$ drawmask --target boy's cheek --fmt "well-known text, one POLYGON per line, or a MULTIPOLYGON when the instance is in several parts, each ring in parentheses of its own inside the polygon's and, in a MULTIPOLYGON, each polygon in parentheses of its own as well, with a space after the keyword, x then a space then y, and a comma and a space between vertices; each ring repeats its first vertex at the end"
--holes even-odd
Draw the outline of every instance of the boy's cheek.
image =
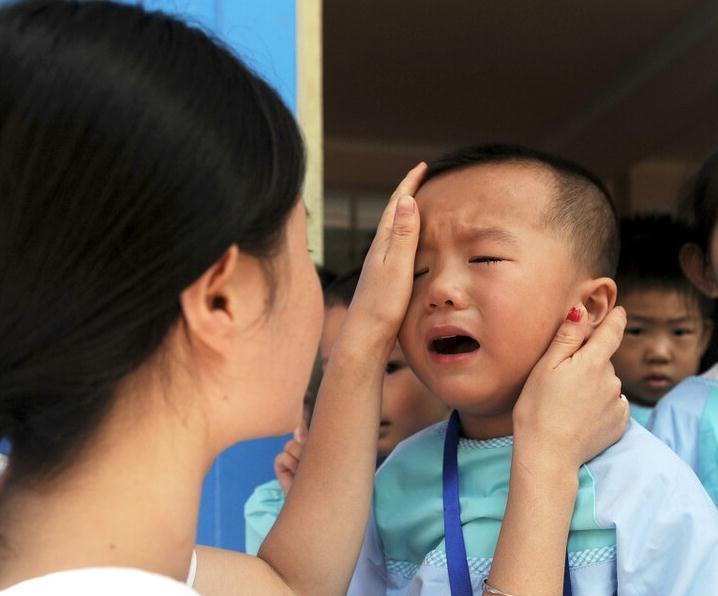
POLYGON ((414 342, 411 341, 410 333, 408 329, 409 323, 408 318, 404 320, 404 321, 399 331, 398 337, 399 345, 407 360, 411 359, 413 352, 414 342))
POLYGON ((410 350, 415 345, 417 340, 415 330, 417 327, 417 314, 418 310, 414 297, 412 297, 398 334, 398 338, 402 351, 406 352, 405 346, 410 350))

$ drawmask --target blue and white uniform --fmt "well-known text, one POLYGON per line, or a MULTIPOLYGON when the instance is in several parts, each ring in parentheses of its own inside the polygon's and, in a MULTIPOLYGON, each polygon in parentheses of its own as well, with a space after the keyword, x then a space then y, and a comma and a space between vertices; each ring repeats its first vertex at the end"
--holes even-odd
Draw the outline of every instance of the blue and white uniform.
POLYGON ((256 487, 244 505, 245 533, 245 553, 256 556, 263 542, 276 521, 285 501, 285 494, 277 480, 272 480, 256 487))
MULTIPOLYGON (((580 469, 579 488, 568 544, 570 575, 574 596, 643 595, 681 596, 718 593, 718 512, 691 471, 673 452, 633 421, 619 442, 580 469)), ((447 422, 438 423, 401 443, 379 470, 376 476, 372 517, 349 593, 357 596, 385 594, 396 595, 449 595, 443 519, 442 458, 447 422)), ((483 441, 460 439, 458 453, 461 522, 474 594, 481 595, 481 582, 489 572, 507 501, 513 438, 506 437, 483 441)))
POLYGON ((630 403, 630 412, 631 418, 637 422, 645 428, 648 427, 649 422, 654 409, 653 407, 649 407, 634 403, 630 403))
POLYGON ((674 451, 693 469, 714 502, 718 506, 718 364, 700 377, 690 377, 681 382, 658 403, 648 427, 651 431, 674 451))

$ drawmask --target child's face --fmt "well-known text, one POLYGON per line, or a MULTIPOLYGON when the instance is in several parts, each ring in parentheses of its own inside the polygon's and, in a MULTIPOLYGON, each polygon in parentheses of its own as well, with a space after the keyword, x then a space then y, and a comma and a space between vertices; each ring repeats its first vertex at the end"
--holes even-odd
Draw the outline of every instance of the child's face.
POLYGON ((413 293, 400 336, 401 344, 408 361, 421 380, 447 404, 469 414, 481 417, 504 415, 511 410, 530 371, 547 347, 570 307, 579 301, 578 283, 589 276, 578 271, 570 242, 545 224, 547 209, 553 206, 554 192, 553 177, 541 167, 519 164, 493 164, 470 167, 440 176, 426 183, 416 194, 422 225, 415 267, 416 275, 413 293))
MULTIPOLYGON (((447 407, 433 395, 409 368, 397 342, 387 362, 383 385, 382 404, 378 443, 378 453, 385 456, 389 454, 399 442, 424 428, 445 418, 448 413, 447 407)), ((324 368, 347 314, 347 307, 337 305, 326 309, 320 345, 320 354, 324 368)))
POLYGON ((417 377, 408 365, 401 349, 397 342, 390 356, 384 377, 380 428, 379 432, 378 451, 380 455, 388 455, 399 442, 422 429, 443 419, 448 415, 448 409, 417 377))
POLYGON ((623 389, 629 398, 645 405, 652 405, 684 378, 697 373, 700 360, 710 338, 710 325, 703 320, 695 297, 673 290, 634 290, 621 297, 620 304, 626 309, 628 320, 622 344, 612 359, 617 375, 623 383, 623 389))

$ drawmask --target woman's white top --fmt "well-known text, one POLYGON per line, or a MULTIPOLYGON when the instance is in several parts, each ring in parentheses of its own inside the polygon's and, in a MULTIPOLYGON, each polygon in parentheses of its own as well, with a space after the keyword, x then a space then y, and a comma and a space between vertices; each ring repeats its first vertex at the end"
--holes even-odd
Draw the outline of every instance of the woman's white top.
POLYGON ((0 591, 1 596, 71 595, 78 596, 134 596, 147 595, 170 596, 198 596, 198 593, 186 584, 165 576, 133 568, 96 567, 58 572, 24 581, 0 591))

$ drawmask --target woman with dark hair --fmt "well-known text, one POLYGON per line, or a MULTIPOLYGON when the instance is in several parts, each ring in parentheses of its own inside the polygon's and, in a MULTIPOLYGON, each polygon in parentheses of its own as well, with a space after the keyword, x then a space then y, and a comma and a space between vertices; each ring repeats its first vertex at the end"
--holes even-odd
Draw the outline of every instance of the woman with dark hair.
MULTIPOLYGON (((0 586, 7 595, 64 592, 76 594, 193 593, 184 583, 191 563, 202 480, 216 455, 237 441, 286 432, 297 423, 319 335, 322 306, 318 280, 306 249, 305 210, 299 198, 304 166, 303 144, 292 116, 271 88, 205 34, 157 12, 105 2, 30 0, 0 9, 0 434, 13 445, 0 494, 0 586)), ((412 196, 423 176, 424 165, 414 168, 392 196, 366 261, 362 280, 324 380, 302 462, 285 508, 257 557, 215 552, 206 558, 208 579, 221 565, 234 590, 244 593, 339 594, 346 590, 362 540, 369 509, 384 364, 408 304, 419 223, 412 196)), ((607 359, 618 344, 624 316, 618 310, 590 341, 591 355, 571 358, 586 337, 586 326, 566 322, 550 349, 551 360, 538 365, 516 412, 516 451, 520 469, 513 478, 511 502, 496 572, 550 593, 559 583, 578 465, 620 437, 627 415, 625 404, 613 396, 616 381, 607 359), (538 557, 557 563, 557 577, 532 577, 530 562, 538 557), (543 520, 541 538, 520 538, 518 532, 540 516, 543 520), (557 476, 534 479, 532 464, 549 461, 557 476), (574 393, 578 382, 592 390, 574 393)))

